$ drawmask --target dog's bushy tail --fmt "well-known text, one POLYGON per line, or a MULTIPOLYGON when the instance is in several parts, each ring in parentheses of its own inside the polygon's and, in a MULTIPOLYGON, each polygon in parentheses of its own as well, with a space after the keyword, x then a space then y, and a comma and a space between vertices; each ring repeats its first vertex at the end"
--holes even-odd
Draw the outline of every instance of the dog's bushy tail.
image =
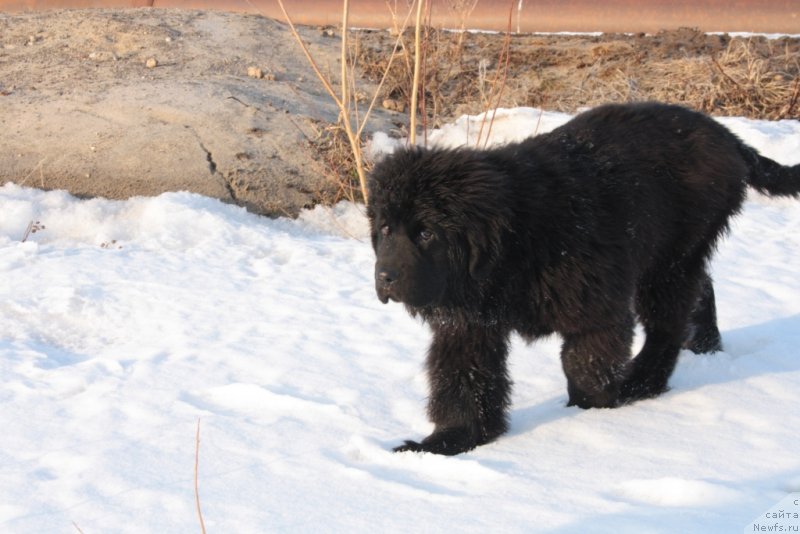
POLYGON ((742 146, 742 154, 749 164, 750 170, 748 178, 748 183, 761 193, 772 196, 789 196, 796 197, 800 196, 800 165, 784 166, 770 159, 759 154, 748 146, 742 146))

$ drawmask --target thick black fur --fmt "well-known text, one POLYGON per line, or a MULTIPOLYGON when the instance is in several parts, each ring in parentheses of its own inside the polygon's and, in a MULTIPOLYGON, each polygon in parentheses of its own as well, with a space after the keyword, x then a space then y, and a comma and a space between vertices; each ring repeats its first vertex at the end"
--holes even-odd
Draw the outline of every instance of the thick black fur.
POLYGON ((516 331, 529 341, 556 332, 564 338, 561 355, 570 404, 584 408, 614 407, 664 392, 682 347, 698 352, 711 352, 721 349, 712 283, 705 267, 731 217, 740 210, 748 184, 768 195, 797 196, 800 191, 800 166, 785 167, 756 153, 713 119, 680 107, 652 103, 603 106, 581 114, 555 131, 489 151, 405 148, 380 161, 370 175, 368 209, 376 255, 376 290, 381 301, 397 300, 432 326, 433 340, 426 360, 431 391, 427 410, 436 430, 421 442, 408 441, 396 449, 455 455, 495 439, 507 429, 510 386, 506 363, 510 333, 516 331), (637 357, 630 359, 633 328, 636 320, 643 324, 647 339, 637 357))

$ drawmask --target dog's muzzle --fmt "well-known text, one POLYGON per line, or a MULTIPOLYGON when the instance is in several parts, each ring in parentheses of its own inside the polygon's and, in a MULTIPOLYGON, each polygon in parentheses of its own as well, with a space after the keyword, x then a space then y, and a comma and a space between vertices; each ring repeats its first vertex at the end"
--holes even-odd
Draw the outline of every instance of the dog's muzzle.
POLYGON ((396 284, 398 277, 397 273, 392 270, 380 268, 382 269, 376 269, 375 280, 377 295, 380 301, 385 304, 390 300, 399 301, 395 293, 396 289, 396 284))

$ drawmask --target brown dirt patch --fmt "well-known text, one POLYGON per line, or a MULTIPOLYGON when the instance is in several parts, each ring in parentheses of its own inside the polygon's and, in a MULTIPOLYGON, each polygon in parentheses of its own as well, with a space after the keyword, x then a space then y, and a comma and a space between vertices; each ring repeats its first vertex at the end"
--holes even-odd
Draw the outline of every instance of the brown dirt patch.
MULTIPOLYGON (((293 215, 303 208, 353 195, 354 174, 347 146, 336 123, 339 112, 316 79, 284 24, 256 15, 210 11, 135 9, 109 9, 0 14, 0 180, 49 189, 66 189, 76 195, 121 198, 186 189, 242 205, 255 212, 270 215, 293 215)), ((425 124, 432 128, 465 113, 479 113, 492 106, 536 106, 568 112, 610 101, 656 100, 680 103, 712 114, 771 119, 800 118, 800 38, 741 38, 683 30, 646 35, 510 35, 507 73, 501 55, 507 37, 502 34, 428 31, 425 41, 425 124)), ((367 131, 405 130, 411 78, 409 53, 402 49, 378 102, 385 102, 367 131)), ((385 67, 395 39, 387 31, 355 31, 353 55, 363 76, 356 84, 362 94, 361 113, 385 67)), ((300 30, 325 73, 339 73, 339 31, 307 26, 300 30)))

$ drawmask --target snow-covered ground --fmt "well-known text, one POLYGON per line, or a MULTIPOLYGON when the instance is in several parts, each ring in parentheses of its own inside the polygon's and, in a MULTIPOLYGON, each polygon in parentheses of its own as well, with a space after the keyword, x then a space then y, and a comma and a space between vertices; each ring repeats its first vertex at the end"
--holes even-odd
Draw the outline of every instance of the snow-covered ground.
MULTIPOLYGON (((6 185, 0 188, 0 531, 30 533, 104 532, 171 533, 199 532, 194 489, 196 424, 200 421, 198 488, 208 532, 738 532, 800 484, 800 200, 773 200, 753 193, 713 263, 724 352, 713 355, 683 354, 667 395, 619 409, 586 411, 566 407, 565 381, 558 361, 559 340, 553 337, 528 346, 516 339, 509 359, 515 384, 510 432, 494 443, 457 457, 388 452, 404 438, 421 438, 431 430, 424 409, 427 387, 421 364, 428 340, 427 327, 408 317, 401 305, 380 305, 372 288, 373 257, 362 207, 350 204, 306 212, 298 221, 266 219, 204 197, 182 193, 126 201, 80 200, 65 194, 6 185), (30 221, 45 226, 21 242, 30 221)), ((724 119, 724 123, 753 146, 784 164, 800 164, 800 123, 724 119)), ((523 109, 499 112, 492 130, 501 140, 546 131, 567 120, 567 116, 523 109)), ((437 134, 441 142, 458 143, 480 128, 476 120, 465 118, 437 134)))

